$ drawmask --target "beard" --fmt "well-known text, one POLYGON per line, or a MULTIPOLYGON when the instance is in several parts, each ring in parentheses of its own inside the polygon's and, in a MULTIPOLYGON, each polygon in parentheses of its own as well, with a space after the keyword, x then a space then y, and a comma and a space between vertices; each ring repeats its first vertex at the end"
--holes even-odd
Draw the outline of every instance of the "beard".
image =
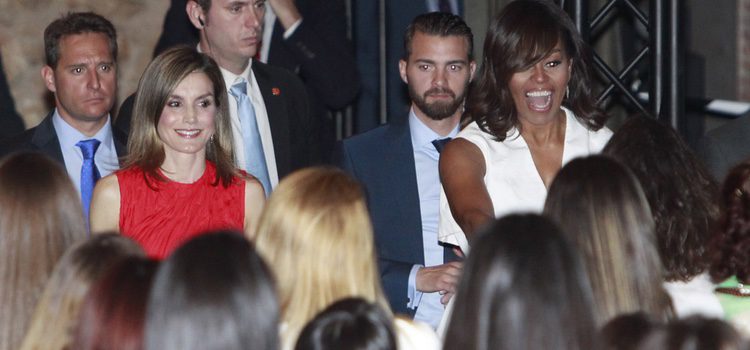
POLYGON ((409 85, 408 88, 409 94, 412 101, 423 113, 433 120, 442 120, 454 115, 458 108, 462 106, 467 89, 465 85, 462 94, 458 96, 451 90, 447 88, 442 88, 436 87, 428 90, 423 94, 421 95, 414 90, 413 86, 409 85), (449 94, 453 99, 449 101, 438 101, 430 103, 426 101, 427 97, 432 94, 449 94))

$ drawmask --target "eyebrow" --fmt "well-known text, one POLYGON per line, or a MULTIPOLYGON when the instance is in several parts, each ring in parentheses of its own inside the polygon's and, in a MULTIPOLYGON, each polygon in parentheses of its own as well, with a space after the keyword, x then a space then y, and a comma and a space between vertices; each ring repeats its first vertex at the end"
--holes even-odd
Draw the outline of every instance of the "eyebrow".
MULTIPOLYGON (((206 93, 198 96, 194 99, 201 99, 207 97, 214 97, 214 95, 212 92, 208 92, 206 93)), ((184 100, 185 98, 179 95, 174 94, 170 94, 169 97, 171 99, 177 99, 184 100)))
MULTIPOLYGON (((468 64, 468 60, 464 60, 460 59, 461 60, 454 60, 448 61, 445 63, 449 65, 462 64, 468 64)), ((437 63, 433 60, 427 59, 417 59, 416 58, 415 63, 420 63, 435 64, 437 63)))

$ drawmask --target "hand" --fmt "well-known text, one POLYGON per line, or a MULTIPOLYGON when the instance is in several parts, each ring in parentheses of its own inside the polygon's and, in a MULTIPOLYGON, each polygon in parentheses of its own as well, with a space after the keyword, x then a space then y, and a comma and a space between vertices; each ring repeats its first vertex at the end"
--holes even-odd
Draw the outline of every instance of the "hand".
POLYGON ((270 5, 278 20, 282 25, 285 30, 289 29, 292 25, 302 18, 302 17, 297 8, 294 0, 268 0, 268 4, 270 5))
POLYGON ((446 305, 447 305, 450 300, 454 295, 454 293, 453 293, 447 292, 449 293, 442 294, 441 299, 441 304, 446 305))
POLYGON ((416 280, 416 289, 421 292, 426 292, 430 293, 439 291, 443 293, 455 293, 457 284, 461 273, 462 266, 462 262, 452 262, 435 266, 421 268, 417 271, 416 280))

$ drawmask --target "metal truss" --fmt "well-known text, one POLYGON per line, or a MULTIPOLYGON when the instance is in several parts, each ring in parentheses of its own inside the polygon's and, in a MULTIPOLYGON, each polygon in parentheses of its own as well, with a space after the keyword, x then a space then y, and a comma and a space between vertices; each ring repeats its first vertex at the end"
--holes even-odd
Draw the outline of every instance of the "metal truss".
POLYGON ((593 16, 589 18, 590 0, 563 0, 561 5, 569 12, 584 39, 592 45, 592 34, 611 29, 607 27, 613 22, 605 20, 612 16, 622 15, 625 11, 648 29, 646 45, 624 64, 622 69, 617 71, 604 61, 598 53, 593 53, 595 68, 607 81, 598 98, 598 103, 603 104, 605 100, 618 94, 633 107, 642 113, 656 117, 671 124, 676 129, 682 131, 685 117, 685 91, 683 70, 684 64, 684 49, 680 31, 682 8, 682 0, 648 0, 648 11, 644 12, 639 5, 639 1, 623 0, 608 0, 593 16), (635 91, 631 88, 634 70, 646 67, 646 90, 635 91), (649 64, 642 64, 646 59, 649 64))

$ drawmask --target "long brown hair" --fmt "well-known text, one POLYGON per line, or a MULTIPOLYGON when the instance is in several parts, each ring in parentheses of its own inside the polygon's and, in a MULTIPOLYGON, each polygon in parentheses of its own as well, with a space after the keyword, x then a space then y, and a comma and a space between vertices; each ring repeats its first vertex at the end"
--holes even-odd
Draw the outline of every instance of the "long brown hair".
POLYGON ((181 81, 190 73, 203 72, 212 82, 217 111, 214 121, 215 132, 213 138, 206 145, 206 158, 216 165, 217 174, 215 185, 220 181, 226 187, 232 182, 232 178, 238 175, 234 162, 231 125, 227 108, 227 93, 221 72, 214 60, 207 55, 197 52, 194 48, 179 46, 167 50, 158 56, 149 64, 141 77, 135 99, 128 146, 128 152, 124 167, 138 166, 146 173, 147 177, 160 181, 166 181, 165 177, 158 171, 165 158, 164 147, 157 130, 158 124, 163 110, 170 95, 181 81))
POLYGON ((18 349, 37 301, 55 265, 68 247, 87 236, 79 197, 67 173, 60 164, 40 153, 16 153, 0 161, 0 311, 0 349, 18 349))
POLYGON ((582 253, 592 286, 599 316, 598 321, 600 325, 621 313, 643 311, 662 320, 669 318, 672 314, 671 301, 662 286, 663 270, 657 251, 653 220, 644 194, 636 178, 627 168, 612 158, 596 155, 572 160, 562 168, 553 181, 545 204, 544 213, 558 222, 568 237, 582 253))

